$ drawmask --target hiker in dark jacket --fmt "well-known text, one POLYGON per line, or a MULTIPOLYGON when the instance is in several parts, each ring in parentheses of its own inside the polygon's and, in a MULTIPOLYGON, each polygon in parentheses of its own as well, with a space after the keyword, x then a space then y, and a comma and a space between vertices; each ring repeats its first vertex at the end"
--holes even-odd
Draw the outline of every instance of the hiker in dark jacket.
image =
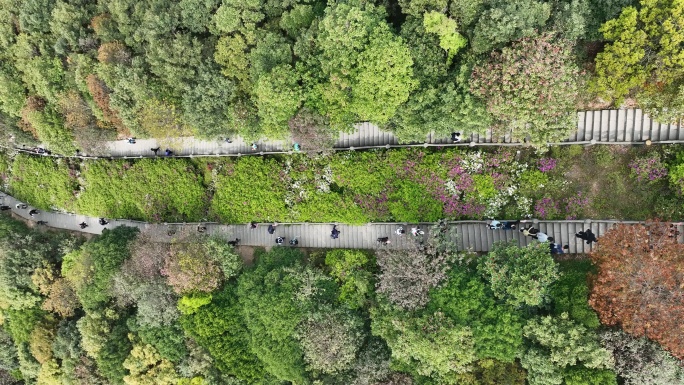
POLYGON ((580 231, 576 233, 576 237, 586 241, 586 244, 591 245, 592 242, 598 242, 598 241, 595 235, 591 230, 592 229, 587 229, 584 231, 580 231))

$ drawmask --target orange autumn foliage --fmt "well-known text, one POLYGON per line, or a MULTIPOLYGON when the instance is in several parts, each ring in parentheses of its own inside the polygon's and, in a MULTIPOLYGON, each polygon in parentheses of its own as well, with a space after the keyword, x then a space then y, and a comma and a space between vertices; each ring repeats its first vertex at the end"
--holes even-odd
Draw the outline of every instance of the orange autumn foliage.
POLYGON ((668 223, 655 221, 642 225, 619 225, 600 238, 599 247, 590 256, 598 268, 598 274, 594 277, 589 302, 598 314, 603 324, 610 325, 619 325, 627 332, 635 336, 645 336, 656 341, 678 358, 684 358, 684 281, 684 245, 678 243, 668 223))
POLYGON ((121 135, 129 135, 130 133, 123 123, 117 112, 110 107, 109 103, 110 99, 109 95, 110 91, 106 84, 93 74, 89 74, 86 79, 86 83, 89 91, 95 103, 102 112, 103 117, 106 121, 108 123, 114 126, 121 135))

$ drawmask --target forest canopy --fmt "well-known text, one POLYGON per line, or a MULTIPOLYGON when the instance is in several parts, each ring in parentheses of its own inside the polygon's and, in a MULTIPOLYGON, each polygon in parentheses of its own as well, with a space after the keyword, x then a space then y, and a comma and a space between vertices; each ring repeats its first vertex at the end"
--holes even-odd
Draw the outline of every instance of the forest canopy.
POLYGON ((306 139, 317 143, 332 134, 353 129, 353 123, 369 121, 395 133, 402 141, 423 140, 429 131, 444 136, 454 131, 476 133, 489 129, 538 143, 559 140, 576 126, 574 110, 586 108, 585 101, 603 97, 608 106, 632 95, 655 117, 671 120, 682 115, 679 24, 681 16, 681 1, 590 0, 452 0, 403 0, 386 2, 299 0, 287 1, 185 0, 177 1, 1 0, 0 5, 0 115, 5 134, 3 140, 19 144, 41 142, 54 151, 70 155, 77 149, 95 153, 105 140, 130 136, 165 138, 191 135, 206 139, 239 135, 249 139, 300 137, 303 116, 308 123, 306 139))
MULTIPOLYGON (((370 385, 404 384, 543 385, 601 384, 681 384, 684 376, 679 358, 681 333, 663 333, 664 328, 677 322, 676 311, 666 324, 652 318, 655 327, 649 332, 632 321, 645 318, 638 306, 655 298, 648 290, 633 291, 616 299, 621 309, 603 301, 610 289, 632 275, 633 266, 621 267, 611 261, 610 252, 596 255, 597 267, 588 260, 555 261, 545 245, 496 244, 492 252, 482 256, 456 249, 447 232, 435 226, 414 249, 400 250, 302 250, 286 246, 254 250, 254 261, 245 265, 234 246, 215 236, 178 234, 161 241, 153 234, 122 225, 88 240, 66 233, 33 229, 2 214, 0 222, 0 379, 5 384, 143 385, 148 384, 215 385, 339 384, 370 385), (609 326, 624 321, 623 328, 609 326), (605 278, 615 270, 615 279, 605 278)), ((623 242, 644 230, 637 226, 610 231, 604 242, 623 242)), ((682 250, 666 243, 655 245, 658 255, 673 255, 668 261, 681 269, 682 250)), ((658 309, 674 308, 666 299, 658 309)), ((680 296, 681 287, 669 289, 680 296)))

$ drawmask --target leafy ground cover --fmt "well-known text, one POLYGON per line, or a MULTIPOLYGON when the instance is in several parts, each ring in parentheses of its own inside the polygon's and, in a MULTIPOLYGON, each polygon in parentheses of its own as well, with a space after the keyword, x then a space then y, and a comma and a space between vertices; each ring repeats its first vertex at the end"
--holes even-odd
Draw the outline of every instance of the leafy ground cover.
POLYGON ((40 208, 55 208, 92 215, 158 221, 193 221, 210 219, 228 223, 244 223, 253 221, 365 223, 371 221, 434 221, 441 219, 519 218, 529 216, 542 219, 610 218, 640 220, 656 217, 667 219, 680 217, 684 211, 680 200, 684 177, 684 157, 677 146, 644 147, 608 146, 582 147, 553 147, 542 155, 531 149, 512 150, 434 149, 412 149, 347 152, 314 158, 301 155, 268 157, 120 160, 116 161, 102 160, 73 163, 47 158, 16 156, 5 174, 10 193, 40 208))

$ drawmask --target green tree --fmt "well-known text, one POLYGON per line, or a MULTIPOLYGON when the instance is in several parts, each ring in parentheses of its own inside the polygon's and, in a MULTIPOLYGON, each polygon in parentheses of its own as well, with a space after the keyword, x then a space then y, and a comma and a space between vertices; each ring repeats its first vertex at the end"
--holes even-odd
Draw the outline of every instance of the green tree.
POLYGON ((643 100, 646 111, 651 115, 665 122, 672 122, 679 118, 684 112, 682 101, 682 87, 684 80, 684 54, 681 49, 681 43, 684 39, 680 26, 684 23, 684 4, 677 0, 641 0, 639 9, 631 6, 624 8, 618 18, 607 21, 601 28, 604 38, 609 41, 603 52, 599 53, 596 58, 596 76, 592 86, 601 96, 613 99, 619 105, 634 90, 638 100, 643 100))
POLYGON ((480 278, 467 269, 460 268, 451 270, 446 284, 430 293, 430 302, 427 308, 436 312, 441 311, 456 325, 471 327, 476 351, 479 359, 491 358, 504 362, 513 362, 518 355, 522 347, 522 331, 523 323, 519 314, 506 305, 498 304, 494 297, 480 278))
POLYGON ((125 384, 130 385, 146 385, 150 384, 171 385, 175 385, 179 380, 172 363, 161 356, 153 346, 144 344, 137 343, 133 347, 128 358, 123 363, 123 367, 127 369, 130 373, 123 378, 125 384))
POLYGON ((279 23, 280 28, 287 32, 290 37, 295 38, 299 36, 306 28, 309 28, 315 19, 317 10, 311 4, 297 4, 290 10, 284 12, 279 23))
POLYGON ((628 7, 623 11, 618 19, 611 20, 602 26, 601 30, 606 39, 615 41, 615 43, 607 45, 603 51, 596 56, 596 72, 597 76, 593 85, 596 91, 615 100, 616 104, 620 104, 632 89, 640 86, 646 82, 650 72, 643 64, 646 54, 646 49, 648 41, 648 36, 646 32, 637 27, 639 23, 639 13, 634 7, 628 7))
POLYGON ((471 26, 471 24, 478 20, 479 16, 484 9, 487 2, 486 0, 453 0, 449 2, 449 15, 457 21, 458 25, 463 28, 471 26))
POLYGON ((177 4, 180 12, 180 21, 181 25, 191 32, 196 33, 203 33, 210 27, 213 14, 220 4, 220 0, 182 0, 177 4))
POLYGON ((558 279, 558 269, 549 252, 547 243, 537 243, 522 247, 510 244, 497 243, 485 257, 481 258, 478 268, 481 275, 488 281, 495 296, 504 300, 512 306, 542 306, 548 299, 550 285, 558 279))
POLYGON ((75 150, 73 133, 65 127, 62 119, 58 113, 50 108, 43 111, 32 111, 26 114, 26 119, 31 126, 36 131, 38 138, 54 151, 63 154, 72 154, 75 150))
POLYGON ((535 35, 537 29, 543 27, 550 16, 551 8, 550 3, 533 0, 493 0, 488 2, 489 8, 482 12, 480 18, 473 31, 471 42, 471 47, 475 53, 486 53, 496 48, 500 48, 508 42, 535 35))
POLYGON ((93 34, 87 30, 91 19, 94 15, 95 8, 94 4, 80 0, 69 2, 59 0, 55 2, 55 6, 52 11, 52 17, 50 21, 50 28, 52 35, 56 38, 55 50, 58 54, 65 55, 73 51, 77 51, 81 49, 93 48, 97 44, 93 34))
POLYGON ((504 49, 500 52, 493 52, 488 60, 479 64, 474 68, 470 82, 470 88, 472 92, 486 102, 488 110, 498 122, 498 133, 503 135, 511 129, 513 137, 522 138, 529 137, 533 143, 557 142, 566 139, 568 135, 576 129, 576 114, 575 110, 579 92, 578 86, 579 70, 572 60, 572 42, 555 40, 553 34, 547 33, 533 38, 525 38, 504 49))
MULTIPOLYGON (((52 264, 58 260, 60 248, 63 244, 58 237, 53 237, 30 231, 21 223, 15 223, 10 217, 0 221, 0 309, 11 309, 17 311, 36 307, 42 300, 39 287, 32 278, 37 269, 48 266, 52 269, 52 264)), ((69 238, 61 238, 66 242, 69 238)))
POLYGON ((0 351, 0 369, 11 372, 17 369, 19 365, 17 357, 17 350, 11 336, 7 333, 5 329, 0 329, 0 347, 3 347, 0 351))
POLYGON ((45 33, 49 32, 49 25, 52 10, 55 5, 55 0, 29 0, 20 2, 20 7, 18 11, 19 27, 24 31, 28 33, 45 33))
POLYGON ((447 52, 447 64, 450 64, 453 58, 458 52, 458 51, 466 46, 467 40, 457 32, 457 24, 454 20, 439 12, 432 11, 425 13, 423 22, 426 32, 435 34, 439 36, 439 46, 447 52))
POLYGON ((589 369, 582 367, 572 367, 574 368, 567 369, 564 374, 564 380, 566 385, 618 385, 616 375, 612 370, 600 369, 589 369))
POLYGON ((228 286, 214 295, 210 303, 200 307, 192 314, 186 314, 181 317, 180 322, 185 332, 196 340, 198 344, 207 349, 215 361, 217 368, 223 372, 251 382, 264 377, 263 365, 250 349, 250 332, 245 323, 234 288, 228 286))
POLYGON ((183 294, 196 291, 211 292, 219 287, 223 279, 223 275, 217 262, 210 258, 207 254, 207 249, 201 239, 191 239, 175 243, 171 245, 170 252, 165 261, 164 267, 161 271, 162 275, 167 277, 169 285, 173 287, 174 291, 179 294, 183 294))
POLYGON ((403 13, 418 18, 422 18, 424 14, 435 11, 442 12, 447 9, 449 1, 444 0, 400 0, 399 4, 403 13))
POLYGON ((528 380, 531 385, 562 383, 563 369, 580 364, 585 368, 594 369, 612 369, 614 363, 611 354, 601 346, 595 333, 583 326, 569 319, 567 313, 563 313, 560 317, 546 316, 531 319, 523 329, 525 337, 531 342, 521 359, 521 364, 528 372, 528 380))
POLYGON ((392 352, 393 359, 422 376, 426 376, 447 383, 453 383, 458 375, 471 371, 471 365, 476 359, 475 348, 471 330, 466 326, 457 326, 442 313, 432 313, 426 314, 419 318, 412 317, 410 313, 391 309, 389 304, 381 304, 379 308, 371 309, 371 326, 373 334, 382 337, 386 341, 392 352))
POLYGON ((111 278, 120 266, 129 255, 129 243, 138 232, 137 228, 121 226, 112 230, 104 229, 101 236, 87 243, 79 250, 65 256, 62 266, 62 275, 72 284, 81 303, 86 310, 98 308, 108 302, 111 297, 110 289, 111 285, 111 278))
POLYGON ((197 76, 193 79, 194 84, 186 89, 182 99, 183 119, 193 130, 196 136, 203 138, 214 138, 221 135, 225 136, 232 131, 228 124, 227 108, 234 91, 234 84, 220 73, 216 65, 203 65, 198 70, 197 76))
POLYGON ((305 361, 310 371, 332 374, 338 373, 349 368, 355 359, 358 351, 364 341, 363 322, 359 316, 349 311, 328 307, 324 307, 312 313, 299 325, 297 335, 301 343, 305 361))
POLYGON ((402 142, 424 141, 430 131, 439 136, 448 136, 456 126, 463 134, 472 133, 479 133, 490 126, 491 118, 485 108, 485 104, 472 95, 468 89, 468 79, 470 75, 470 65, 461 65, 452 70, 447 64, 446 52, 439 47, 437 36, 426 32, 420 19, 408 19, 402 26, 401 34, 407 43, 414 61, 413 67, 418 86, 410 95, 408 99, 397 112, 388 125, 402 142))
POLYGON ((345 127, 358 120, 369 120, 381 124, 386 122, 408 98, 410 91, 415 87, 411 67, 413 63, 409 52, 403 41, 392 33, 384 20, 384 11, 367 3, 363 8, 343 3, 338 3, 326 9, 326 14, 320 24, 320 33, 317 39, 320 50, 320 67, 327 82, 319 85, 313 97, 322 99, 313 101, 331 118, 331 123, 336 127, 345 127))
POLYGON ((77 320, 77 326, 81 335, 83 350, 96 362, 98 371, 110 382, 114 384, 123 384, 123 379, 127 371, 123 364, 131 349, 131 343, 128 338, 128 329, 126 325, 126 315, 113 308, 103 308, 86 312, 85 316, 77 320))
POLYGON ((590 40, 589 37, 595 34, 591 24, 593 20, 591 7, 593 2, 586 0, 573 0, 569 1, 559 1, 555 2, 552 12, 551 20, 548 24, 553 25, 553 29, 559 31, 563 38, 572 41, 583 39, 590 40))
POLYGON ((304 382, 306 377, 303 350, 295 336, 298 326, 304 319, 315 303, 320 302, 325 298, 329 300, 335 284, 319 271, 304 267, 299 261, 303 256, 297 249, 276 248, 268 253, 261 254, 254 270, 243 273, 238 280, 238 296, 242 309, 245 322, 251 334, 250 348, 263 363, 266 370, 281 381, 304 382))
POLYGON ((571 318, 589 328, 597 328, 600 324, 598 317, 595 312, 588 304, 589 290, 587 279, 587 275, 593 271, 592 264, 588 261, 580 261, 576 262, 560 262, 561 272, 558 280, 551 286, 550 295, 553 300, 554 314, 559 315, 563 313, 568 313, 571 318))
POLYGON ((5 63, 6 64, 0 65, 0 111, 12 116, 17 117, 21 116, 21 110, 25 102, 25 93, 26 91, 15 68, 5 63))
POLYGON ((250 88, 249 73, 248 69, 249 65, 249 57, 247 53, 248 46, 243 35, 238 35, 221 37, 217 42, 214 54, 214 59, 222 68, 221 73, 227 77, 235 80, 244 92, 248 92, 250 88))
POLYGON ((129 330, 137 332, 138 336, 143 344, 148 344, 154 347, 162 357, 173 362, 178 362, 187 356, 188 352, 185 343, 185 336, 179 323, 174 323, 168 326, 150 327, 138 325, 133 322, 134 318, 130 318, 128 322, 129 330))
POLYGON ((261 126, 264 134, 270 138, 284 138, 289 131, 288 121, 295 115, 301 104, 303 99, 302 91, 299 85, 299 75, 288 65, 282 65, 274 68, 269 73, 265 74, 259 78, 255 85, 254 94, 254 101, 257 108, 261 126))
POLYGON ((367 254, 361 251, 337 249, 330 251, 326 254, 325 263, 330 269, 330 275, 341 285, 340 288, 339 300, 351 309, 357 309, 363 307, 372 292, 372 281, 371 260, 367 254))
POLYGON ((236 0, 223 0, 221 5, 217 10, 213 18, 215 24, 215 28, 220 32, 230 34, 238 32, 244 36, 248 44, 254 44, 256 41, 256 35, 257 23, 261 22, 265 17, 263 10, 263 0, 240 1, 236 0))

